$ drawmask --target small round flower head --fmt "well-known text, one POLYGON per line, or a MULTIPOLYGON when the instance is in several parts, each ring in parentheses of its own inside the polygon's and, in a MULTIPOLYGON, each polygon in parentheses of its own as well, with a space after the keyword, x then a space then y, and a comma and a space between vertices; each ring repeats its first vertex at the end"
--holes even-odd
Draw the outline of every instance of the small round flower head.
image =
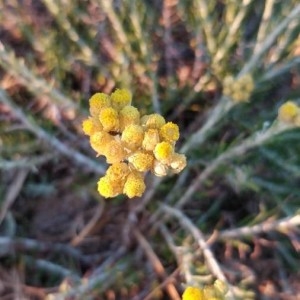
POLYGON ((98 182, 98 190, 99 194, 106 198, 111 198, 116 196, 122 193, 122 186, 121 186, 117 183, 119 182, 113 181, 107 176, 104 176, 103 178, 102 176, 98 182))
POLYGON ((109 97, 107 94, 103 93, 96 93, 89 99, 90 109, 90 113, 92 117, 98 117, 102 108, 108 107, 110 106, 110 102, 109 97))
POLYGON ((172 169, 174 173, 178 173, 182 171, 186 166, 186 156, 183 154, 174 153, 171 158, 170 161, 170 166, 172 169))
POLYGON ((138 125, 140 122, 140 113, 137 108, 136 108, 133 106, 127 105, 129 106, 125 106, 119 113, 120 131, 122 131, 129 125, 134 124, 138 125))
POLYGON ((176 142, 179 138, 179 129, 178 125, 172 122, 168 122, 161 127, 159 132, 162 140, 172 143, 172 142, 176 142))
POLYGON ((87 118, 89 119, 85 119, 82 123, 82 127, 84 134, 88 135, 88 136, 92 135, 93 131, 93 123, 91 118, 87 118))
POLYGON ((97 132, 92 135, 91 134, 90 141, 91 147, 96 151, 98 155, 104 155, 105 151, 106 153, 106 148, 109 143, 113 141, 114 141, 114 139, 111 135, 106 132, 100 131, 102 132, 97 132))
POLYGON ((182 296, 182 300, 206 300, 206 298, 204 298, 204 295, 202 290, 198 288, 194 287, 187 287, 182 296))
POLYGON ((98 119, 93 118, 89 118, 85 120, 84 120, 82 124, 82 127, 85 134, 90 136, 99 131, 102 131, 103 129, 103 127, 98 119))
POLYGON ((242 102, 248 99, 247 94, 241 90, 239 89, 235 89, 237 90, 234 90, 230 96, 233 101, 239 103, 237 102, 242 102))
POLYGON ((111 107, 106 107, 108 108, 103 108, 100 112, 99 119, 102 125, 104 130, 108 132, 111 131, 116 131, 116 133, 119 129, 119 120, 118 113, 115 109, 111 107))
POLYGON ((170 143, 166 142, 161 142, 156 145, 154 151, 154 155, 156 159, 163 163, 169 164, 170 160, 172 157, 174 153, 174 148, 170 143))
POLYGON ((233 78, 232 76, 228 76, 224 78, 223 85, 223 94, 228 97, 230 97, 235 103, 244 102, 248 100, 254 88, 254 83, 253 78, 250 74, 246 74, 239 78, 233 78))
POLYGON ((152 173, 159 177, 162 177, 167 175, 168 173, 168 166, 159 161, 155 159, 153 164, 152 173))
POLYGON ((214 287, 216 291, 217 291, 219 295, 222 295, 226 296, 225 295, 228 291, 228 286, 222 281, 218 279, 214 282, 214 287))
POLYGON ((120 162, 124 160, 126 156, 126 153, 124 148, 120 140, 116 140, 114 139, 108 143, 106 145, 104 150, 105 150, 103 155, 105 155, 107 162, 107 163, 112 164, 120 162))
POLYGON ((153 155, 144 151, 138 151, 136 152, 128 158, 128 160, 133 166, 137 171, 141 172, 145 172, 151 169, 153 165, 154 159, 153 155))
POLYGON ((159 131, 156 129, 147 129, 144 134, 144 138, 142 144, 143 149, 147 151, 152 151, 154 150, 156 145, 160 142, 159 131))
POLYGON ((91 119, 93 124, 93 128, 94 132, 98 131, 102 131, 103 129, 103 127, 98 117, 97 118, 93 117, 91 119))
POLYGON ((107 170, 106 175, 112 181, 119 182, 123 182, 123 186, 124 185, 126 178, 130 172, 129 166, 126 163, 122 162, 112 164, 107 170))
POLYGON ((141 197, 144 192, 146 187, 144 181, 143 177, 140 173, 136 171, 132 171, 128 176, 124 186, 123 193, 127 195, 130 198, 137 197, 141 197))
POLYGON ((253 78, 250 74, 246 74, 240 78, 239 81, 242 87, 245 91, 246 93, 250 95, 252 92, 254 88, 254 83, 253 78))
POLYGON ((143 128, 139 125, 135 125, 133 124, 127 126, 122 133, 121 140, 126 147, 131 150, 135 150, 141 147, 144 137, 144 132, 143 128))
POLYGON ((110 95, 111 103, 114 108, 119 111, 120 110, 131 103, 132 97, 131 93, 129 90, 125 89, 117 89, 110 95))
POLYGON ((234 82, 234 78, 232 77, 234 76, 228 75, 224 78, 223 83, 224 88, 226 86, 231 86, 234 82))
POLYGON ((295 103, 291 101, 287 101, 286 103, 282 104, 278 111, 278 119, 283 122, 288 123, 293 123, 293 122, 299 113, 299 108, 296 103, 295 103))
POLYGON ((146 115, 141 118, 141 124, 145 126, 146 128, 159 129, 163 126, 166 122, 163 116, 160 115, 155 113, 155 114, 146 115))
POLYGON ((227 76, 224 78, 223 85, 223 94, 229 97, 232 93, 233 89, 234 79, 232 76, 227 76))

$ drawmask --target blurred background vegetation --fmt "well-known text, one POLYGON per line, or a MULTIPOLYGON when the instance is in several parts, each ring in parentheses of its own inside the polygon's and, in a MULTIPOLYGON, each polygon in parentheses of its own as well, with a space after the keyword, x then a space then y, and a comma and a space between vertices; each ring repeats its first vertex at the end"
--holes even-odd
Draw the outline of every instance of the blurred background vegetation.
POLYGON ((300 5, 298 0, 279 1, 275 0, 163 0, 89 0, 85 1, 53 0, 0 0, 0 293, 2 299, 179 299, 186 284, 199 286, 213 282, 215 278, 224 279, 230 288, 228 299, 296 299, 300 294, 299 254, 300 154, 300 133, 298 128, 291 128, 257 143, 257 138, 267 130, 276 118, 279 106, 288 100, 300 103, 300 5), (188 158, 188 166, 182 174, 159 180, 147 175, 147 191, 141 199, 128 200, 124 196, 105 201, 96 193, 96 183, 106 167, 105 160, 96 157, 81 129, 81 123, 88 113, 88 99, 95 92, 111 93, 115 88, 129 88, 133 94, 133 104, 145 114, 157 112, 180 126, 181 136, 178 147, 184 149, 188 158), (222 95, 224 78, 228 75, 237 77, 251 73, 255 83, 254 91, 246 103, 235 103, 222 95))

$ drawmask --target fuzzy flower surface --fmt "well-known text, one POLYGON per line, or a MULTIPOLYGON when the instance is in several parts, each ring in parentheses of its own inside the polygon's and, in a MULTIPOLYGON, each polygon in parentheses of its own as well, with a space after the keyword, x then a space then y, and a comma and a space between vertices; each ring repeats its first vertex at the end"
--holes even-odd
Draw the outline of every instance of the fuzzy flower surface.
POLYGON ((235 78, 230 75, 229 75, 224 78, 223 85, 223 94, 228 97, 234 102, 236 103, 247 102, 249 99, 253 90, 254 90, 254 83, 253 78, 250 74, 246 74, 238 78, 235 78))
POLYGON ((194 287, 187 287, 187 288, 184 292, 182 296, 182 300, 200 300, 204 299, 203 295, 203 291, 201 289, 194 287))
POLYGON ((99 179, 98 184, 98 190, 99 194, 106 198, 112 198, 124 193, 128 198, 141 197, 146 189, 144 178, 145 173, 149 171, 158 176, 165 176, 169 174, 176 174, 183 170, 186 165, 186 156, 175 152, 175 144, 179 137, 179 128, 177 124, 170 122, 166 122, 165 118, 159 114, 151 114, 142 116, 139 110, 131 104, 132 99, 132 95, 130 91, 125 89, 117 89, 110 95, 99 93, 94 94, 89 100, 89 104, 90 116, 82 122, 82 127, 84 134, 88 136, 90 140, 90 144, 97 156, 104 156, 109 166, 104 176, 99 179))
POLYGON ((298 125, 297 123, 300 115, 300 110, 297 104, 291 101, 288 101, 281 105, 281 106, 278 111, 278 119, 283 122, 286 123, 298 125))
POLYGON ((206 286, 202 288, 194 287, 190 286, 186 288, 182 296, 182 300, 224 300, 228 289, 226 285, 221 281, 220 280, 216 280, 213 285, 206 285, 206 286))

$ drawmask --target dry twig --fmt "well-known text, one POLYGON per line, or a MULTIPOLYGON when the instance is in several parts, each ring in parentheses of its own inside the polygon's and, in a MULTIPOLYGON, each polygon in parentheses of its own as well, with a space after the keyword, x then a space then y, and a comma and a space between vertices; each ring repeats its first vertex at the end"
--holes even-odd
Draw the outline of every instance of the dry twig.
MULTIPOLYGON (((134 234, 138 242, 141 247, 145 252, 147 257, 151 263, 153 267, 153 268, 160 280, 166 281, 169 276, 167 274, 160 260, 149 243, 143 235, 136 229, 135 228, 134 233, 134 234)), ((181 299, 173 283, 169 282, 166 285, 166 291, 171 299, 174 300, 179 300, 181 299)))
POLYGON ((11 184, 8 189, 5 197, 0 209, 0 224, 1 224, 5 217, 7 212, 14 202, 23 186, 23 185, 28 174, 28 170, 21 170, 17 172, 16 176, 11 184))
POLYGON ((55 149, 59 152, 68 157, 74 162, 85 167, 86 168, 98 174, 104 174, 104 167, 95 162, 94 161, 75 150, 71 147, 66 145, 62 142, 53 136, 49 134, 26 116, 22 110, 16 105, 13 102, 9 97, 4 90, 0 89, 0 101, 6 105, 11 108, 16 117, 32 132, 39 138, 43 140, 49 144, 55 149))

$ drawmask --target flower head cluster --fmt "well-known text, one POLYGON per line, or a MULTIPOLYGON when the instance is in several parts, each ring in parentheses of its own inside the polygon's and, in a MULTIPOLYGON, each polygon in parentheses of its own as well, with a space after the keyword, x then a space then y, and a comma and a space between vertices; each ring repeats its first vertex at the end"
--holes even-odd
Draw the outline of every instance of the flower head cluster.
POLYGON ((300 107, 295 103, 291 101, 288 101, 283 104, 280 107, 278 111, 278 119, 283 122, 290 125, 300 126, 300 107))
POLYGON ((191 287, 187 287, 182 296, 182 300, 223 300, 225 297, 226 292, 227 294, 227 287, 222 281, 218 280, 216 280, 213 285, 208 285, 203 288, 191 287))
POLYGON ((254 88, 254 82, 252 77, 249 73, 238 78, 234 78, 230 76, 225 77, 223 84, 223 94, 228 97, 232 99, 233 101, 237 103, 242 102, 246 102, 249 98, 254 88))
POLYGON ((110 95, 102 93, 97 93, 92 96, 89 101, 90 109, 90 117, 82 122, 82 126, 84 133, 90 137, 90 142, 91 146, 96 152, 98 156, 105 156, 107 163, 112 165, 107 170, 106 174, 98 182, 98 190, 101 195, 106 198, 114 197, 120 194, 124 193, 130 198, 142 195, 145 189, 144 176, 145 172, 150 171, 158 176, 164 176, 170 173, 179 173, 186 165, 186 159, 184 155, 175 152, 175 144, 179 137, 179 129, 177 123, 167 122, 160 114, 153 114, 141 116, 139 110, 131 105, 132 97, 130 91, 123 89, 118 89, 110 95))

